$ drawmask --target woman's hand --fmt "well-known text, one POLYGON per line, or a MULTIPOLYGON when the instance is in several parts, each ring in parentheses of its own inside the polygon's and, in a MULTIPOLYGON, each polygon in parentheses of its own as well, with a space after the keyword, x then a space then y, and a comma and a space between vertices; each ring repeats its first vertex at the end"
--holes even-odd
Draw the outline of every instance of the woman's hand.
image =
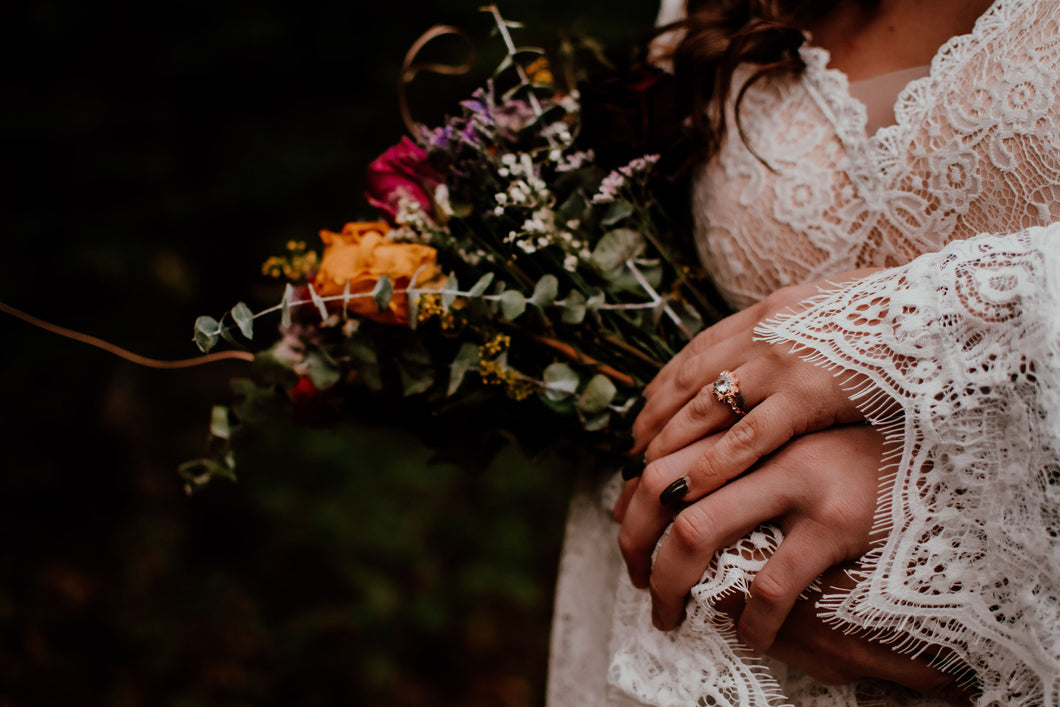
MULTIPOLYGON (((861 421, 863 415, 850 400, 843 386, 858 385, 864 381, 836 377, 831 371, 808 362, 787 347, 753 340, 756 325, 776 315, 793 310, 808 298, 822 291, 823 283, 781 289, 762 302, 729 317, 700 334, 669 362, 645 389, 645 405, 635 421, 633 455, 643 454, 645 463, 653 462, 719 431, 728 430, 708 451, 686 461, 683 476, 670 478, 662 487, 656 483, 663 476, 657 473, 635 487, 642 501, 636 508, 657 517, 665 513, 657 496, 665 490, 667 502, 686 503, 701 498, 752 467, 759 460, 795 436, 836 424, 861 421), (730 407, 714 398, 713 383, 723 369, 734 372, 740 379, 741 405, 747 414, 739 418, 730 407)), ((648 586, 649 554, 656 538, 640 538, 626 560, 634 586, 648 586)), ((872 270, 858 270, 829 281, 834 283, 866 276, 872 270)))
POLYGON ((754 327, 776 316, 798 310, 804 301, 837 283, 866 276, 875 270, 864 269, 849 272, 829 281, 784 288, 752 306, 721 321, 698 335, 661 370, 644 391, 646 402, 633 427, 635 441, 631 454, 644 453, 648 462, 722 429, 733 427, 712 461, 704 460, 693 471, 694 478, 690 479, 692 498, 697 498, 749 468, 757 460, 797 434, 826 427, 834 423, 858 421, 862 417, 831 371, 808 362, 787 347, 754 340, 754 327), (741 379, 742 406, 749 414, 739 419, 728 406, 715 400, 712 385, 722 370, 732 371, 741 379))
MULTIPOLYGON (((932 651, 927 651, 915 658, 907 653, 898 653, 889 645, 827 625, 819 616, 814 599, 800 599, 777 634, 768 654, 826 684, 845 684, 864 679, 885 680, 915 691, 922 695, 964 707, 973 703, 974 680, 967 677, 963 680, 929 665, 926 658, 932 651)), ((832 568, 821 577, 822 584, 829 591, 852 584, 844 568, 832 568)), ((716 607, 737 622, 745 608, 742 595, 732 595, 716 607)), ((948 663, 936 655, 935 664, 948 663)))
POLYGON ((621 524, 619 544, 634 583, 651 589, 653 622, 659 629, 670 630, 681 622, 689 590, 699 581, 716 551, 728 546, 764 522, 776 521, 786 537, 752 582, 748 601, 737 627, 741 641, 760 653, 767 651, 799 595, 828 568, 859 557, 868 550, 880 484, 883 444, 881 433, 866 424, 839 426, 796 438, 758 463, 753 472, 729 483, 677 512, 658 503, 659 491, 683 476, 704 456, 712 454, 725 440, 722 434, 703 439, 648 464, 642 477, 628 483, 615 509, 615 517, 621 524), (650 559, 659 537, 672 521, 671 532, 659 543, 653 565, 650 559))

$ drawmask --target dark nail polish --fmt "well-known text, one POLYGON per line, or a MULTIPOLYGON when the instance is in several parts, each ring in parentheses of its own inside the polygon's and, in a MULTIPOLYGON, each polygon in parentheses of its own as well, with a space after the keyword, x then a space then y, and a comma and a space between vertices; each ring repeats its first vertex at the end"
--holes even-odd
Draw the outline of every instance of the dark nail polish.
POLYGON ((670 484, 659 496, 660 503, 666 506, 677 507, 683 505, 683 498, 689 489, 687 477, 681 477, 670 484))
POLYGON ((646 465, 643 458, 638 457, 627 461, 623 466, 621 471, 623 479, 627 481, 640 476, 643 472, 646 465))

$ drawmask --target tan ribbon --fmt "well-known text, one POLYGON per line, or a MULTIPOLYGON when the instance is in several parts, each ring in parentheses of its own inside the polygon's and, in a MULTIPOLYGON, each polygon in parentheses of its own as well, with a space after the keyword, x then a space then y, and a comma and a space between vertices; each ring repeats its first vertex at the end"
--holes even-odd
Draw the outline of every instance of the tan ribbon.
POLYGON ((403 61, 398 84, 398 98, 400 114, 408 132, 415 138, 419 138, 419 132, 422 125, 413 119, 408 104, 406 88, 419 72, 423 71, 443 75, 456 76, 468 73, 474 64, 476 56, 476 48, 473 40, 466 32, 457 27, 449 25, 435 25, 422 34, 413 44, 407 52, 403 61), (416 57, 429 42, 439 37, 453 34, 465 40, 469 48, 467 59, 462 64, 454 65, 428 62, 424 63, 414 63, 416 57))

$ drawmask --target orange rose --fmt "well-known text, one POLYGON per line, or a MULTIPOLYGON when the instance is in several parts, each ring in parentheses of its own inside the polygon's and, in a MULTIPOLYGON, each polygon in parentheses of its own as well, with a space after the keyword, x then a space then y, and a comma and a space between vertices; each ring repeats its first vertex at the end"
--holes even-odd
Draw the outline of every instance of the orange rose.
POLYGON ((314 283, 315 290, 322 296, 342 295, 348 280, 351 294, 371 292, 382 275, 389 277, 393 284, 394 294, 387 308, 380 312, 373 298, 361 297, 349 300, 348 309, 367 318, 390 323, 404 323, 408 321, 408 303, 404 290, 409 284, 414 273, 423 267, 416 280, 417 286, 424 285, 439 277, 441 273, 436 264, 436 252, 434 248, 418 244, 389 242, 385 237, 390 228, 385 221, 347 223, 340 234, 321 229, 320 236, 326 247, 314 283))

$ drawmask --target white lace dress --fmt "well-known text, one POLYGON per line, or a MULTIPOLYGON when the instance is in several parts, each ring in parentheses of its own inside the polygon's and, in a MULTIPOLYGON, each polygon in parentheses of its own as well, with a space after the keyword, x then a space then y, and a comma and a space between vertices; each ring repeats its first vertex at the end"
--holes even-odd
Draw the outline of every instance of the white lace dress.
MULTIPOLYGON (((954 38, 938 51, 928 75, 907 85, 897 99, 894 124, 867 135, 865 105, 851 96, 845 76, 827 68, 828 53, 809 46, 801 51, 808 68, 800 77, 760 84, 748 92, 741 114, 749 142, 775 171, 755 159, 734 133, 697 180, 694 203, 702 258, 731 304, 744 307, 776 289, 864 266, 884 266, 877 274, 820 296, 802 313, 762 325, 758 335, 778 345, 794 346, 819 365, 863 373, 872 384, 855 399, 888 436, 893 490, 881 498, 877 523, 889 540, 860 564, 855 589, 819 598, 821 615, 843 627, 899 631, 917 643, 944 647, 975 672, 983 691, 979 705, 1060 705, 1060 51, 1060 3, 1055 0, 997 0, 967 35, 954 38), (897 402, 905 413, 896 423, 873 419, 883 399, 897 402)), ((729 624, 710 609, 717 596, 744 589, 758 566, 753 549, 771 551, 782 535, 766 526, 718 556, 694 590, 681 629, 665 634, 651 628, 648 593, 631 588, 617 551, 616 528, 607 515, 618 482, 602 491, 586 486, 573 499, 556 594, 548 698, 550 707, 646 705, 735 706, 894 704, 900 696, 872 685, 825 687, 774 662, 742 657, 729 624)))

